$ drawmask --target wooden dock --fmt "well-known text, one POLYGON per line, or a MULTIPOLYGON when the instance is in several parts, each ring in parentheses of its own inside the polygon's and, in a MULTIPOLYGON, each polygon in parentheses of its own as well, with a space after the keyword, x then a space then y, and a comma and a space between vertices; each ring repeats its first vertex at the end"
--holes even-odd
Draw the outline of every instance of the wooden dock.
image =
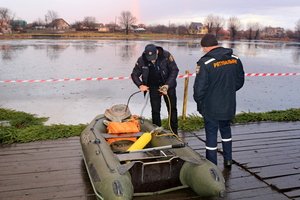
MULTIPOLYGON (((216 198, 227 200, 258 200, 265 199, 280 200, 291 199, 300 200, 300 122, 292 122, 286 123, 256 123, 244 125, 237 125, 232 127, 233 137, 233 151, 234 164, 231 171, 224 170, 222 166, 223 162, 221 147, 219 143, 220 151, 218 160, 220 169, 222 170, 226 181, 227 194, 225 198, 216 198)), ((49 141, 42 141, 23 144, 1 145, 0 150, 0 200, 24 200, 69 199, 96 200, 92 190, 82 158, 81 149, 78 136, 72 138, 49 141)), ((205 153, 205 136, 204 131, 184 133, 181 135, 189 145, 199 153, 205 153)), ((197 197, 190 189, 186 189, 170 193, 156 196, 146 197, 135 197, 134 200, 177 199, 205 199, 197 197)))

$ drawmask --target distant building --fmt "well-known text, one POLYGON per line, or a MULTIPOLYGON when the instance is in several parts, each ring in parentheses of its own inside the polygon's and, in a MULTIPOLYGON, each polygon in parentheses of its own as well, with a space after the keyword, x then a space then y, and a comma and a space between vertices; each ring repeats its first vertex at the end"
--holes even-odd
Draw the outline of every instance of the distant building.
POLYGON ((59 18, 54 20, 47 26, 49 27, 56 30, 63 30, 70 29, 70 25, 63 19, 61 18, 59 18))
POLYGON ((138 33, 142 33, 146 31, 146 29, 144 28, 139 27, 139 28, 134 29, 134 32, 138 33))
POLYGON ((12 20, 10 24, 11 26, 13 31, 24 31, 27 25, 27 22, 23 20, 12 20))
POLYGON ((101 26, 103 27, 99 27, 97 28, 98 32, 106 33, 110 32, 110 28, 105 26, 101 26))
POLYGON ((209 32, 208 31, 207 29, 202 23, 198 22, 191 22, 191 23, 188 30, 189 34, 203 34, 203 35, 209 32))
POLYGON ((263 30, 263 33, 264 37, 269 37, 280 38, 285 37, 285 32, 284 28, 278 27, 269 27, 271 26, 267 27, 263 30))

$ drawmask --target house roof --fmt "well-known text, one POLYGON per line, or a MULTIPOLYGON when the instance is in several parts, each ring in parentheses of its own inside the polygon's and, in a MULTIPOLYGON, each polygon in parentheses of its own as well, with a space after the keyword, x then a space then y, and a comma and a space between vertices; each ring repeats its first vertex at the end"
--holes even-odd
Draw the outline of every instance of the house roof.
POLYGON ((57 25, 63 24, 63 23, 68 25, 69 26, 70 26, 65 20, 61 18, 56 18, 58 19, 54 19, 50 24, 54 26, 57 25))

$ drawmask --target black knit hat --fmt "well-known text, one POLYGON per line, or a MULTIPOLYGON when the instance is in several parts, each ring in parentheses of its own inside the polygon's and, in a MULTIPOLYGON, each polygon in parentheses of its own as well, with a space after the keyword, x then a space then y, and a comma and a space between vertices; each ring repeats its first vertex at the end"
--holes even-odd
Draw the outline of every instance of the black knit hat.
POLYGON ((211 34, 207 34, 205 35, 204 35, 201 41, 201 45, 202 47, 206 47, 217 46, 218 44, 218 42, 216 36, 211 34))

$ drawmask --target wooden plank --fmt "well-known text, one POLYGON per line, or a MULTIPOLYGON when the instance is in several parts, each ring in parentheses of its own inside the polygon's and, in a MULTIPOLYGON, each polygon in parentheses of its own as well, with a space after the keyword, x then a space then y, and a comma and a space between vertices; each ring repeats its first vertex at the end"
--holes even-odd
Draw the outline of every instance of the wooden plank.
POLYGON ((241 151, 258 150, 262 150, 271 148, 275 148, 278 149, 287 147, 287 144, 290 146, 288 147, 294 147, 292 148, 296 149, 298 145, 299 147, 299 141, 292 141, 288 143, 286 144, 282 143, 270 145, 260 145, 255 147, 255 148, 252 146, 248 146, 240 148, 235 148, 235 142, 233 142, 233 151, 241 151))
POLYGON ((82 158, 78 157, 70 157, 72 158, 56 159, 52 159, 48 161, 40 160, 24 162, 18 163, 20 162, 13 163, 13 164, 9 166, 5 166, 0 168, 0 175, 11 174, 31 173, 36 172, 45 172, 52 171, 61 170, 65 168, 74 169, 79 169, 81 166, 82 158))
POLYGON ((26 183, 26 182, 30 184, 34 183, 38 184, 41 182, 53 181, 54 180, 59 181, 70 177, 76 179, 74 178, 82 179, 85 172, 81 173, 78 173, 78 169, 67 169, 69 170, 50 171, 46 173, 47 172, 39 172, 22 174, 12 175, 5 175, 1 177, 0 183, 0 187, 12 185, 11 186, 19 185, 18 184, 22 183, 26 183))
POLYGON ((64 199, 75 197, 79 197, 83 199, 96 199, 94 192, 91 190, 91 186, 85 183, 77 183, 79 184, 58 185, 60 186, 42 187, 34 188, 19 190, 8 191, 2 192, 0 194, 0 199, 26 200, 32 200, 36 199, 40 200, 53 199, 66 198, 64 199))
POLYGON ((251 171, 258 175, 260 177, 264 179, 269 178, 275 178, 275 177, 291 175, 300 174, 300 163, 294 163, 290 164, 285 164, 273 166, 269 166, 257 168, 251 169, 251 171))
POLYGON ((269 179, 265 179, 266 182, 281 191, 295 189, 299 189, 300 187, 300 174, 296 174, 294 175, 286 176, 274 178, 269 179))
POLYGON ((299 134, 297 133, 298 135, 293 136, 289 136, 288 139, 286 136, 282 138, 283 137, 276 137, 260 139, 254 139, 240 140, 236 138, 233 135, 234 140, 233 141, 236 145, 236 147, 251 146, 255 146, 269 144, 269 145, 273 144, 284 143, 288 143, 294 140, 300 140, 300 138, 299 134))
POLYGON ((246 166, 249 168, 247 169, 255 168, 268 167, 274 165, 280 165, 293 164, 296 166, 297 166, 299 162, 299 158, 297 158, 297 154, 292 154, 292 155, 284 157, 284 155, 275 156, 265 157, 267 159, 264 159, 264 157, 257 157, 253 158, 249 157, 248 159, 246 158, 240 159, 234 156, 233 156, 235 161, 241 165, 246 166))
POLYGON ((266 184, 260 181, 258 181, 258 179, 252 176, 246 176, 248 177, 244 177, 232 179, 227 179, 229 180, 225 183, 229 186, 227 191, 230 192, 249 189, 253 189, 266 187, 266 184))
MULTIPOLYGON (((248 145, 252 143, 253 144, 257 144, 254 142, 261 143, 268 143, 268 141, 279 141, 284 142, 285 140, 287 141, 300 140, 299 131, 299 130, 295 131, 277 132, 273 132, 255 133, 250 133, 246 135, 236 135, 232 134, 233 140, 233 142, 235 142, 242 146, 243 146, 243 142, 248 145)), ((205 135, 204 135, 199 136, 198 134, 198 138, 203 141, 205 141, 206 140, 205 135)), ((221 141, 221 137, 219 133, 218 135, 218 140, 219 144, 221 141)))
MULTIPOLYGON (((257 133, 268 132, 277 131, 284 132, 287 130, 300 130, 300 126, 299 122, 260 122, 256 123, 238 124, 231 125, 232 134, 235 136, 236 135, 247 135, 253 133, 257 133)), ((203 128, 202 130, 195 132, 193 132, 194 134, 198 136, 205 135, 205 132, 203 128)))
POLYGON ((83 182, 84 181, 80 178, 71 176, 64 175, 65 179, 61 180, 53 180, 41 182, 35 183, 37 182, 19 182, 19 184, 15 185, 4 185, 0 187, 0 193, 4 192, 5 191, 9 191, 16 190, 14 191, 21 190, 31 189, 38 188, 44 188, 58 186, 73 184, 79 184, 83 182))
POLYGON ((238 162, 245 162, 243 161, 250 162, 254 161, 256 162, 260 160, 272 160, 276 159, 293 158, 297 157, 299 154, 298 150, 295 150, 293 146, 293 148, 284 147, 286 148, 282 148, 282 151, 278 151, 277 152, 278 148, 271 148, 264 152, 257 153, 257 152, 250 151, 234 152, 233 153, 234 157, 240 161, 238 162))
POLYGON ((78 149, 82 148, 77 144, 72 145, 64 144, 60 144, 58 145, 52 146, 52 145, 48 147, 38 146, 33 147, 29 148, 20 149, 16 151, 17 150, 5 150, 2 148, 0 148, 1 150, 0 156, 10 155, 19 154, 28 154, 36 152, 46 152, 51 150, 52 151, 60 151, 66 149, 78 149))
POLYGON ((271 194, 267 194, 259 196, 257 196, 249 198, 243 198, 240 200, 288 200, 289 198, 282 194, 277 194, 273 193, 271 194))
MULTIPOLYGON (((294 147, 295 146, 285 146, 287 147, 278 148, 274 148, 260 149, 256 150, 256 149, 244 151, 237 151, 239 150, 234 151, 234 153, 235 157, 242 160, 243 158, 248 157, 245 159, 252 158, 258 158, 265 157, 263 158, 279 155, 286 155, 288 151, 288 153, 295 154, 300 153, 300 151, 299 149, 294 147)), ((236 148, 234 147, 233 147, 234 149, 236 148)))
POLYGON ((262 162, 256 163, 254 162, 242 164, 237 162, 238 164, 251 171, 254 167, 254 169, 257 168, 262 167, 273 166, 287 164, 295 164, 299 162, 299 160, 296 160, 292 158, 288 159, 285 159, 287 160, 281 161, 275 160, 262 162))
POLYGON ((298 189, 297 189, 287 192, 285 192, 285 196, 286 195, 291 198, 294 198, 299 197, 300 199, 300 188, 298 189))
POLYGON ((37 160, 45 160, 45 161, 57 158, 79 157, 82 157, 82 153, 80 151, 71 149, 66 149, 62 151, 54 151, 40 152, 40 151, 28 154, 29 153, 21 154, 17 154, 6 156, 0 156, 1 160, 0 167, 2 166, 11 165, 11 163, 18 162, 25 162, 37 160))
POLYGON ((294 137, 299 138, 299 130, 291 130, 287 131, 284 132, 282 131, 264 132, 256 133, 252 133, 241 135, 235 135, 233 132, 232 135, 235 141, 244 140, 262 140, 267 139, 271 140, 282 139, 290 139, 288 138, 290 137, 294 137), (290 136, 288 137, 286 136, 290 136))
POLYGON ((297 162, 295 163, 292 159, 296 158, 297 154, 295 153, 293 153, 288 156, 284 157, 286 156, 283 154, 276 156, 263 157, 263 155, 262 155, 259 157, 253 157, 246 155, 245 154, 245 158, 241 158, 233 154, 234 160, 241 165, 251 164, 249 166, 249 168, 257 168, 269 166, 271 165, 269 163, 264 166, 263 163, 266 161, 270 162, 270 163, 274 161, 274 159, 279 162, 275 165, 289 164, 289 160, 296 166, 297 166, 297 162))
POLYGON ((58 146, 65 145, 73 145, 80 146, 79 139, 80 141, 79 137, 69 137, 71 138, 66 138, 55 140, 46 140, 33 142, 27 143, 23 143, 5 144, 0 144, 0 148, 5 152, 6 151, 16 151, 30 149, 34 149, 38 147, 45 148, 54 148, 58 146))
POLYGON ((233 125, 231 126, 232 130, 235 134, 245 134, 258 132, 273 131, 282 131, 284 132, 286 130, 295 130, 300 129, 300 125, 299 122, 257 122, 259 123, 254 122, 256 123, 239 124, 233 125))
POLYGON ((265 198, 269 195, 270 195, 274 194, 273 198, 272 199, 272 200, 274 199, 283 200, 288 199, 287 197, 279 193, 274 193, 274 190, 270 189, 269 187, 265 186, 266 187, 252 189, 248 190, 235 191, 235 192, 228 193, 224 200, 231 199, 235 199, 239 200, 244 199, 253 199, 257 198, 261 200, 268 199, 270 198, 265 198))

